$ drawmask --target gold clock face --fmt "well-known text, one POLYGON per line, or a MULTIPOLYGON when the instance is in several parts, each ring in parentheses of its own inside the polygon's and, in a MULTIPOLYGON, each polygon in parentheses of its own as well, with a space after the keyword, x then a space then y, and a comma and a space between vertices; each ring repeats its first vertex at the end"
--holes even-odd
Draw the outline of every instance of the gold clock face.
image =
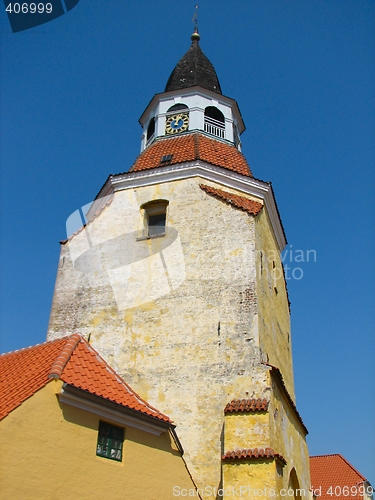
POLYGON ((188 129, 189 119, 188 113, 179 113, 167 117, 166 122, 166 126, 165 128, 166 134, 174 134, 182 132, 187 130, 188 129))

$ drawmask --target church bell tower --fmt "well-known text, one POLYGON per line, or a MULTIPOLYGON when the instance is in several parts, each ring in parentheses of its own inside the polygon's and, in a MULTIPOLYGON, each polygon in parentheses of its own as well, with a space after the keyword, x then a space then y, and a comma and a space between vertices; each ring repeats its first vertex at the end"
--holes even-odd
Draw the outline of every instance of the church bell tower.
POLYGON ((85 336, 106 360, 142 397, 173 419, 184 450, 185 461, 204 498, 229 498, 228 488, 241 488, 242 496, 250 498, 282 498, 283 489, 295 492, 287 498, 308 498, 310 484, 306 429, 295 405, 288 295, 280 255, 287 242, 271 185, 255 178, 241 150, 240 136, 246 129, 236 101, 223 95, 215 69, 200 48, 200 36, 195 29, 190 47, 171 73, 164 91, 154 96, 139 119, 142 127, 141 151, 128 172, 109 176, 93 203, 68 218, 68 240, 63 240, 49 326, 48 340, 78 332, 85 336))

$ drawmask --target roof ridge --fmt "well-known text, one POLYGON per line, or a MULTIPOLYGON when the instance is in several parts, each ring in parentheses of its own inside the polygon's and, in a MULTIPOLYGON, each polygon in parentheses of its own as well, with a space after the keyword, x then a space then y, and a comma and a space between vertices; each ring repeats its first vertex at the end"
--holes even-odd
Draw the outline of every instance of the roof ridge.
POLYGON ((48 375, 48 379, 55 378, 60 378, 64 369, 70 358, 75 349, 81 340, 84 340, 80 334, 73 334, 67 338, 67 341, 59 355, 54 362, 48 375))
POLYGON ((341 454, 337 453, 327 453, 329 454, 315 455, 311 455, 310 458, 316 458, 332 456, 342 456, 341 454))

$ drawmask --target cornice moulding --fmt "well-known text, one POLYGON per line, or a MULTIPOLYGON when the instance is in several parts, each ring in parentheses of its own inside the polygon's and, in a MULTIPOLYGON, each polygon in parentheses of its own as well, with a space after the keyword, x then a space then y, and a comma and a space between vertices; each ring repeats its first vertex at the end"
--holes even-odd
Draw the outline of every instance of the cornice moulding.
POLYGON ((168 431, 168 427, 169 426, 145 421, 140 416, 139 418, 125 413, 126 409, 122 410, 113 408, 106 404, 104 404, 109 402, 104 401, 102 402, 94 401, 83 392, 78 395, 70 392, 69 388, 64 387, 59 395, 59 400, 60 402, 95 414, 103 418, 121 425, 135 428, 151 434, 160 436, 164 432, 168 431))

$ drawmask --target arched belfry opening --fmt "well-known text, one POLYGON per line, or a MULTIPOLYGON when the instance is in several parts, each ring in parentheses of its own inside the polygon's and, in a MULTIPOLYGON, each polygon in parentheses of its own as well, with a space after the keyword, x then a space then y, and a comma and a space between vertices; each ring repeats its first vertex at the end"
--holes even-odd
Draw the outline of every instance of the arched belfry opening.
POLYGON ((189 109, 187 105, 181 103, 177 103, 169 108, 167 112, 170 113, 170 112, 174 112, 178 111, 183 110, 185 111, 189 109))
POLYGON ((213 119, 222 123, 225 123, 225 119, 223 114, 217 107, 211 106, 209 106, 205 108, 205 117, 209 117, 209 118, 213 119))
POLYGON ((204 115, 204 130, 211 135, 221 138, 225 138, 225 119, 223 114, 217 107, 213 106, 209 106, 205 108, 204 115))

